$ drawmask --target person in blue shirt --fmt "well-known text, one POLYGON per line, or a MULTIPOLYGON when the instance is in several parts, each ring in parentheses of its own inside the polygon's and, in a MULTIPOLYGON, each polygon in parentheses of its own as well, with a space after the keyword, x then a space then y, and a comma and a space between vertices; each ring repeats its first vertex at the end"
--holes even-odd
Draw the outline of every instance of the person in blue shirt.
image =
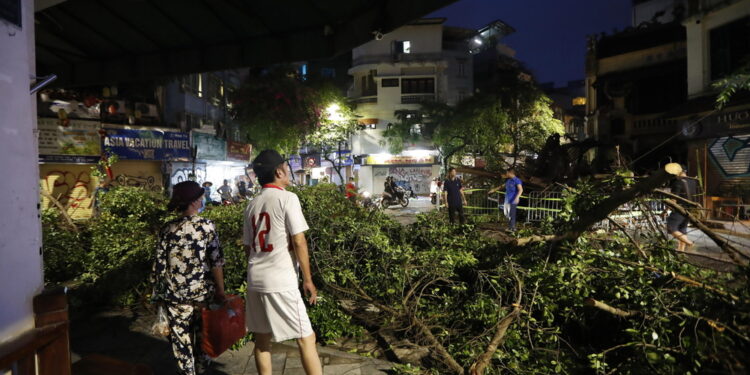
POLYGON ((464 190, 460 179, 456 175, 456 169, 451 167, 448 172, 448 177, 443 184, 443 200, 447 203, 449 219, 450 223, 453 224, 455 219, 455 215, 457 214, 461 225, 465 224, 465 217, 463 207, 466 203, 466 199, 464 195, 464 190))
POLYGON ((520 200, 520 198, 523 192, 523 183, 516 175, 515 169, 509 168, 505 174, 506 179, 505 184, 489 190, 488 195, 505 187, 505 198, 503 206, 502 206, 504 214, 509 220, 509 231, 515 231, 517 206, 520 200))

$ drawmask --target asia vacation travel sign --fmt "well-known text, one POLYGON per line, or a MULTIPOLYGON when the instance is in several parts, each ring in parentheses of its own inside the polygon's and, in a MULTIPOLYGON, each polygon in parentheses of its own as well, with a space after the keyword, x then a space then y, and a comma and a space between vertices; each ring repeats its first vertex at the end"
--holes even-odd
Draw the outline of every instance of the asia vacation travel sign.
POLYGON ((100 158, 101 153, 99 129, 101 124, 95 121, 69 120, 64 123, 56 118, 39 118, 38 123, 38 136, 39 158, 40 162, 55 163, 96 163, 100 158))
POLYGON ((190 139, 188 133, 174 132, 170 132, 158 130, 143 130, 112 128, 105 128, 106 134, 103 141, 103 145, 105 149, 117 154, 120 159, 129 160, 151 160, 174 161, 189 161, 191 157, 190 139))
POLYGON ((231 160, 235 160, 245 162, 249 162, 252 150, 252 146, 249 144, 231 141, 227 141, 227 158, 231 160))
POLYGON ((192 139, 193 143, 197 148, 196 158, 202 160, 226 160, 227 154, 227 145, 225 140, 216 137, 211 134, 192 131, 192 139))

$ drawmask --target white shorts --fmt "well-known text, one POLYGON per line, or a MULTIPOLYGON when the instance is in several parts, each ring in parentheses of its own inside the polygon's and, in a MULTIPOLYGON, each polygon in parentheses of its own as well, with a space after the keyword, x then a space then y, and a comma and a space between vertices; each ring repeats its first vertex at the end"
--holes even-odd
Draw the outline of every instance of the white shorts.
POLYGON ((260 333, 271 333, 273 342, 278 342, 310 336, 313 332, 300 291, 296 289, 284 292, 267 293, 248 291, 246 303, 246 325, 249 332, 260 333))

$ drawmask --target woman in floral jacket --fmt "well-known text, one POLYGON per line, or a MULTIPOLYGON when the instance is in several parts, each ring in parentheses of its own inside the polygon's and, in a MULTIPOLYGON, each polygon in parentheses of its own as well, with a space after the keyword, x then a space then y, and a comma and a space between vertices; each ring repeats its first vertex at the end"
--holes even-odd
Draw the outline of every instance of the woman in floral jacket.
POLYGON ((204 190, 194 181, 185 181, 174 186, 171 200, 168 206, 169 210, 177 210, 182 213, 180 217, 167 223, 160 231, 153 270, 154 292, 154 299, 162 303, 167 314, 169 325, 169 337, 180 374, 189 375, 202 374, 206 369, 208 358, 202 353, 200 336, 201 328, 201 308, 207 305, 212 299, 219 303, 225 301, 223 271, 224 259, 215 226, 210 220, 196 216, 202 206, 204 190))

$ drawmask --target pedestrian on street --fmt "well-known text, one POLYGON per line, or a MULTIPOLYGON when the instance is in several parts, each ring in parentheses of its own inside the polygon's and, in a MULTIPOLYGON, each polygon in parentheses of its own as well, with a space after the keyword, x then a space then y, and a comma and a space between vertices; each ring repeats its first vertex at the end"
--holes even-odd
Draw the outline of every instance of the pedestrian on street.
POLYGON ((211 196, 212 187, 213 183, 209 181, 205 181, 203 184, 204 196, 205 206, 209 205, 214 203, 213 202, 211 196))
POLYGON ((504 203, 502 207, 504 214, 509 221, 509 229, 511 232, 516 230, 516 222, 517 206, 520 202, 520 198, 523 192, 523 182, 516 176, 516 172, 514 168, 509 168, 505 174, 506 179, 505 184, 490 190, 488 194, 498 191, 504 187, 505 189, 505 196, 504 203))
POLYGON ((93 207, 94 215, 98 215, 100 210, 101 201, 104 195, 109 192, 110 188, 110 179, 107 177, 101 177, 98 185, 95 189, 93 196, 93 207))
POLYGON ((231 203, 233 202, 232 195, 232 189, 230 185, 229 184, 229 180, 225 179, 224 181, 223 179, 223 185, 217 189, 217 191, 220 195, 221 198, 223 202, 221 203, 229 202, 227 203, 231 203))
POLYGON ((464 204, 466 204, 466 200, 463 187, 460 179, 456 175, 456 168, 451 167, 448 172, 448 177, 443 184, 443 201, 447 202, 449 220, 452 225, 455 220, 455 215, 457 214, 461 225, 465 224, 464 204))
MULTIPOLYGON (((690 249, 695 244, 687 237, 688 218, 673 210, 666 220, 667 231, 677 240, 677 251, 683 252, 690 249)), ((670 189, 672 193, 688 200, 694 201, 697 189, 696 181, 687 176, 685 168, 680 166, 678 176, 670 183, 670 189)))
POLYGON ((247 192, 246 183, 242 180, 241 180, 237 183, 237 187, 239 200, 243 200, 247 198, 247 192))
POLYGON ((302 272, 302 286, 307 295, 308 302, 313 306, 317 301, 317 290, 312 279, 307 244, 304 233, 308 228, 298 196, 284 189, 290 185, 290 173, 286 162, 275 150, 264 150, 253 160, 253 168, 262 187, 261 193, 249 203, 244 215, 243 236, 244 249, 248 259, 246 313, 247 329, 255 335, 254 355, 258 373, 271 375, 272 371, 271 342, 280 342, 296 338, 300 352, 303 368, 307 374, 323 374, 315 343, 316 339, 299 288, 298 271, 302 272))
POLYGON ((345 186, 345 195, 346 199, 351 200, 349 201, 355 202, 358 195, 354 177, 349 177, 348 182, 345 186))
POLYGON ((204 191, 199 184, 193 181, 185 181, 175 185, 167 208, 181 212, 180 217, 165 224, 160 231, 157 244, 155 260, 152 270, 153 294, 154 300, 159 302, 166 311, 169 328, 169 340, 179 369, 178 373, 184 375, 201 375, 207 370, 208 358, 201 350, 201 309, 213 300, 219 304, 225 301, 223 266, 225 262, 214 223, 196 215, 202 206, 204 191))

